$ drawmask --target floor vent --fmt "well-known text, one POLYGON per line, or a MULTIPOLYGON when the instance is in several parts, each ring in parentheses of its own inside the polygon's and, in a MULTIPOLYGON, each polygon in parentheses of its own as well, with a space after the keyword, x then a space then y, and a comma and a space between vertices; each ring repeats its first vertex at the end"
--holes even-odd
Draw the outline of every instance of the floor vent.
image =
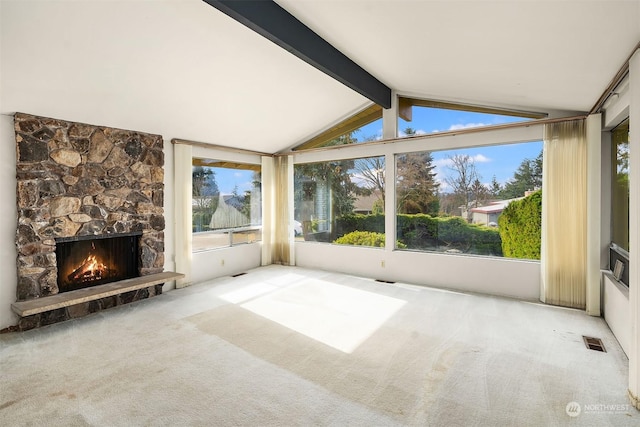
POLYGON ((592 337, 583 336, 583 341, 584 339, 585 344, 588 349, 602 352, 606 352, 606 350, 603 343, 602 343, 601 339, 592 337))
POLYGON ((380 279, 375 279, 376 282, 378 282, 390 284, 394 284, 397 282, 393 281, 389 281, 380 279))
POLYGON ((240 272, 242 273, 238 273, 230 276, 233 277, 235 278, 236 277, 242 276, 248 274, 245 272, 240 272))

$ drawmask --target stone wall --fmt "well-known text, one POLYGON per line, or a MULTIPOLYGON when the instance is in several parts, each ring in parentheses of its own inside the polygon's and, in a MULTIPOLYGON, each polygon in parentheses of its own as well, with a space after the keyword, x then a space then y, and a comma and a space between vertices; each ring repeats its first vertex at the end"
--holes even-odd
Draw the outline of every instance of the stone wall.
MULTIPOLYGON (((55 237, 65 237, 140 232, 140 276, 162 272, 164 263, 164 173, 163 138, 158 135, 71 122, 17 113, 14 118, 17 149, 17 199, 18 219, 16 241, 18 260, 17 297, 19 301, 58 294, 55 237)), ((153 287, 140 295, 156 294, 159 288, 153 287)), ((95 311, 95 307, 79 308, 74 311, 95 311)))

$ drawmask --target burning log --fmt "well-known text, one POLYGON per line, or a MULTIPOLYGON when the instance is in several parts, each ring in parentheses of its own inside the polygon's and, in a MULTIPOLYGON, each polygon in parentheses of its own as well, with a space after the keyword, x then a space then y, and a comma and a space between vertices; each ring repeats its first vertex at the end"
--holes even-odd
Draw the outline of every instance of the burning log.
POLYGON ((84 282, 100 280, 109 274, 109 268, 103 263, 97 260, 94 255, 90 255, 70 274, 68 275, 68 279, 72 282, 84 282))

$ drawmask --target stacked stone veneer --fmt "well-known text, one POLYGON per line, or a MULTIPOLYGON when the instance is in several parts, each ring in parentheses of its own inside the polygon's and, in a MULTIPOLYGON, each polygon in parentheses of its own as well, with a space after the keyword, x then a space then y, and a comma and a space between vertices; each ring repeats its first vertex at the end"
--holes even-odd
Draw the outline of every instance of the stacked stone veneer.
MULTIPOLYGON (((19 301, 43 297, 58 293, 55 238, 66 237, 140 232, 140 276, 162 272, 164 263, 164 227, 163 200, 164 196, 163 141, 161 136, 132 131, 96 126, 17 113, 14 118, 17 147, 17 197, 18 219, 16 241, 18 257, 17 297, 19 301)), ((161 291, 161 284, 143 290, 35 316, 21 319, 22 329, 55 322, 153 295, 161 291)))

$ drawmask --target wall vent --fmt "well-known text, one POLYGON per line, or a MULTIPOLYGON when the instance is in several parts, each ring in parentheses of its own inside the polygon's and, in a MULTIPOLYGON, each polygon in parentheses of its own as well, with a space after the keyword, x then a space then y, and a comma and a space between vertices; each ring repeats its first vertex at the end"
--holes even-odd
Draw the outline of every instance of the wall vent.
POLYGON ((378 282, 390 284, 394 284, 397 282, 393 281, 389 281, 380 279, 375 279, 376 282, 378 282))
POLYGON ((603 343, 601 339, 592 337, 583 336, 583 341, 584 339, 585 344, 588 349, 602 352, 606 352, 606 350, 603 343))
POLYGON ((242 273, 238 273, 230 276, 233 277, 235 278, 236 277, 242 276, 248 274, 245 272, 240 272, 242 273))

